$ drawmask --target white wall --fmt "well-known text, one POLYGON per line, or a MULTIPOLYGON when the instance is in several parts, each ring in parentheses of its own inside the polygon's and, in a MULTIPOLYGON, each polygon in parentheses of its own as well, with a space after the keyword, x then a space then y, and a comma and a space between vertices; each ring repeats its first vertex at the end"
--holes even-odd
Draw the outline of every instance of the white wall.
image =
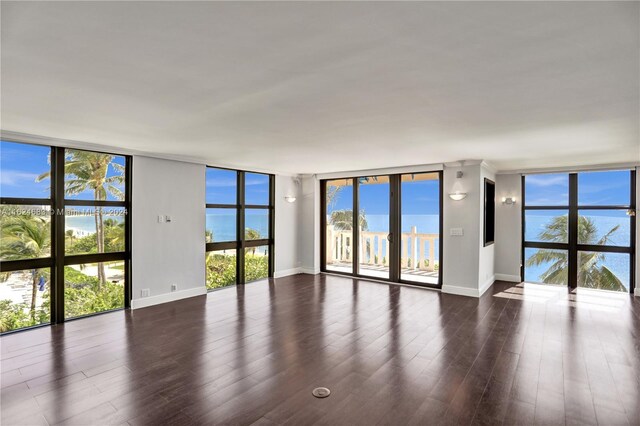
POLYGON ((515 282, 520 282, 522 221, 521 211, 522 207, 521 174, 498 174, 496 178, 496 232, 495 255, 495 273, 496 279, 515 282), (513 205, 506 205, 501 203, 502 197, 515 197, 517 203, 513 205))
POLYGON ((280 277, 293 274, 298 273, 301 262, 299 254, 299 240, 298 233, 300 228, 298 222, 301 217, 300 213, 302 200, 301 199, 301 181, 295 177, 276 175, 275 180, 275 266, 274 277, 280 277), (286 196, 291 196, 296 197, 296 201, 292 203, 285 201, 286 196))
POLYGON ((205 165, 158 159, 134 155, 133 162, 132 219, 132 266, 133 278, 132 307, 137 308, 206 293, 205 283, 205 245, 204 241, 205 223, 205 165), (170 215, 173 220, 169 223, 158 223, 157 215, 170 215), (150 289, 150 297, 141 298, 141 289, 150 289), (178 291, 171 293, 171 287, 174 283, 178 285, 178 291))
POLYGON ((484 247, 484 205, 485 199, 484 186, 485 178, 495 182, 496 178, 495 172, 483 162, 480 167, 480 189, 479 187, 480 197, 479 204, 480 230, 478 238, 479 242, 479 257, 478 280, 478 287, 480 295, 485 292, 493 283, 495 279, 494 269, 495 253, 496 244, 494 239, 494 243, 484 247))
POLYGON ((298 245, 299 249, 301 271, 306 273, 315 274, 320 273, 320 189, 319 180, 314 176, 304 176, 301 181, 300 211, 299 232, 299 241, 298 245))
POLYGON ((482 233, 479 208, 481 196, 480 187, 480 163, 462 167, 445 165, 443 179, 443 260, 443 292, 467 295, 475 295, 478 291, 479 245, 478 236, 482 233), (467 197, 459 201, 453 200, 447 195, 458 190, 467 193, 467 197), (464 236, 450 236, 450 228, 463 228, 464 236), (463 178, 455 177, 458 170, 463 172, 463 178))

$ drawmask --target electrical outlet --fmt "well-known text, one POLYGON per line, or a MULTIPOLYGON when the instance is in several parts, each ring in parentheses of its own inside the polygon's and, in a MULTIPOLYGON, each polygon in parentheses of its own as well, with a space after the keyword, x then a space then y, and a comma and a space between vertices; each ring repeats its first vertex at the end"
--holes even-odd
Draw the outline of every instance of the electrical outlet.
POLYGON ((464 234, 463 228, 450 228, 450 236, 463 236, 464 234))
POLYGON ((150 295, 150 289, 141 289, 141 297, 149 297, 150 295))
POLYGON ((158 215, 157 218, 157 222, 160 223, 164 223, 165 221, 165 217, 162 215, 158 215))
POLYGON ((178 285, 176 284, 171 284, 171 291, 173 292, 177 291, 178 287, 178 285))

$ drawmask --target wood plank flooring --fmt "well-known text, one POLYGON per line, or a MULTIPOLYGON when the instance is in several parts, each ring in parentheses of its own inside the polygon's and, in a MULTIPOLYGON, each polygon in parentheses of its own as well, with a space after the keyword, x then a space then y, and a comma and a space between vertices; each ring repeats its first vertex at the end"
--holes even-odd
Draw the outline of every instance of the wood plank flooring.
POLYGON ((535 424, 640 425, 640 299, 625 295, 588 291, 568 292, 565 288, 497 282, 480 300, 440 292, 326 275, 298 275, 216 291, 205 296, 133 311, 117 312, 1 337, 1 417, 3 425, 90 424, 168 425, 213 424, 270 425, 535 424), (331 397, 316 400, 310 393, 315 386, 330 387, 331 397))

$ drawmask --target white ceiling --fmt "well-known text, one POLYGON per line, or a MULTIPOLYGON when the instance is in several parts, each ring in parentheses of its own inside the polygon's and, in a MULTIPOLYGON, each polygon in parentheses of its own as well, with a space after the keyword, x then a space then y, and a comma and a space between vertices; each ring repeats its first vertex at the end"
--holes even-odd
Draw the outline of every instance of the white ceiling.
POLYGON ((640 2, 592 2, 350 3, 68 2, 2 2, 2 129, 94 143, 159 154, 198 158, 210 164, 296 173, 318 173, 454 161, 467 158, 486 159, 502 170, 640 161, 640 2))

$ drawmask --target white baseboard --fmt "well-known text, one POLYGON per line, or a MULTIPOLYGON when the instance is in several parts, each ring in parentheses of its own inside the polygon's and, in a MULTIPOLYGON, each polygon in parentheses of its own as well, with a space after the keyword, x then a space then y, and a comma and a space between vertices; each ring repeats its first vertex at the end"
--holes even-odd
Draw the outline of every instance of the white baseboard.
POLYGON ((302 273, 301 268, 297 267, 299 268, 293 268, 280 271, 276 271, 274 274, 274 278, 280 278, 288 276, 297 274, 302 273))
POLYGON ((520 283, 521 281, 520 275, 516 275, 502 274, 496 273, 495 276, 495 280, 505 281, 512 282, 520 283))
POLYGON ((458 286, 443 284, 441 291, 444 293, 465 296, 479 298, 483 294, 493 285, 494 281, 494 277, 493 276, 485 282, 480 288, 473 288, 458 286))
POLYGON ((480 287, 479 292, 479 296, 481 296, 492 286, 495 281, 495 276, 496 275, 492 276, 480 287))
POLYGON ((299 273, 309 274, 312 275, 316 275, 320 273, 320 271, 319 269, 307 268, 301 267, 297 269, 299 269, 299 273))
POLYGON ((151 306, 170 302, 183 299, 207 294, 207 289, 203 285, 202 287, 194 288, 175 292, 167 293, 149 297, 134 299, 131 302, 131 309, 137 309, 151 306))
POLYGON ((442 287, 441 292, 444 293, 464 296, 473 297, 479 297, 479 293, 478 289, 471 288, 458 286, 448 285, 444 284, 442 287))

